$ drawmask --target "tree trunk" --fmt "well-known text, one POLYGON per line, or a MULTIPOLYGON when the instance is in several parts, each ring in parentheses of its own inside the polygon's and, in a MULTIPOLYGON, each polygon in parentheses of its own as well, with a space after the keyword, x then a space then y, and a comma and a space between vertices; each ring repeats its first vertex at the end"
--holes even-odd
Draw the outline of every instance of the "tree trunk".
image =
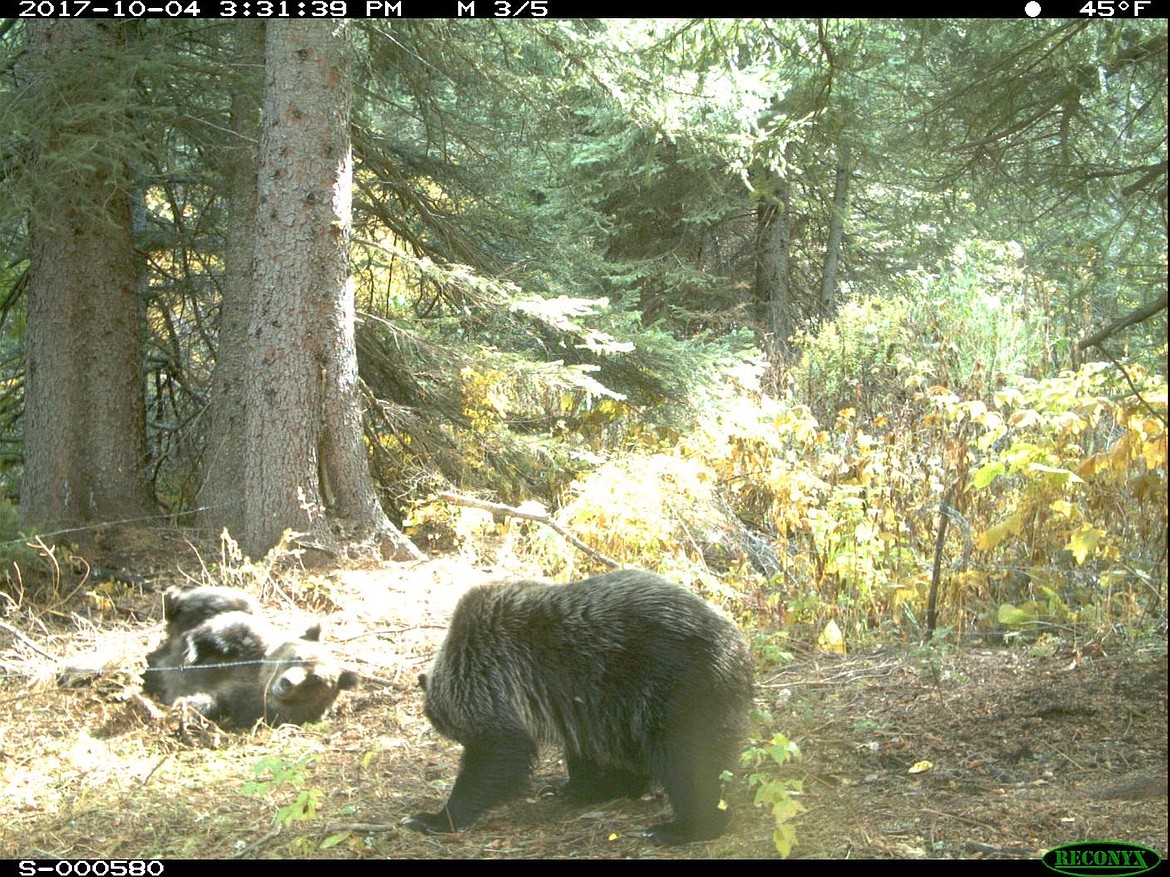
POLYGON ((783 180, 778 187, 775 201, 759 201, 756 211, 756 270, 754 296, 760 312, 759 317, 771 339, 771 347, 781 353, 786 352, 793 331, 790 263, 790 228, 789 183, 783 180))
POLYGON ((116 132, 125 127, 125 86, 114 71, 120 49, 119 25, 90 19, 74 20, 30 20, 26 23, 30 53, 47 62, 38 86, 44 98, 45 138, 35 160, 41 180, 57 182, 29 216, 30 254, 25 355, 24 465, 20 517, 25 526, 60 528, 125 520, 148 514, 153 506, 145 476, 145 411, 135 257, 131 234, 130 188, 116 132))
POLYGON ((823 268, 820 307, 821 315, 826 321, 834 318, 837 308, 837 277, 843 238, 843 230, 848 204, 848 191, 850 172, 848 164, 844 159, 839 159, 836 170, 834 191, 825 260, 823 268))
POLYGON ((378 541, 384 556, 420 556, 416 549, 387 521, 374 493, 363 440, 354 337, 354 302, 348 259, 351 212, 352 163, 349 136, 350 74, 348 21, 308 22, 279 20, 268 23, 252 307, 247 331, 249 366, 244 409, 245 435, 243 549, 255 558, 273 546, 287 528, 309 534, 317 545, 328 548, 378 541))
POLYGON ((239 70, 231 105, 231 133, 222 155, 227 204, 228 228, 221 293, 216 363, 212 381, 206 445, 202 461, 203 485, 199 500, 201 522, 218 532, 224 529, 238 536, 244 529, 244 389, 248 380, 247 331, 253 275, 257 196, 257 177, 265 31, 262 21, 237 22, 233 33, 235 62, 239 70))

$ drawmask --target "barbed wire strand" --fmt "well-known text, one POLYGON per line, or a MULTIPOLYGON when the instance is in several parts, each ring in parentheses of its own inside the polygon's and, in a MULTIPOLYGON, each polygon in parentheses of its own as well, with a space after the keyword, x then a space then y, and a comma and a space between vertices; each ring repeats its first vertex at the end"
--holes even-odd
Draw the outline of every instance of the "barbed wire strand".
POLYGON ((226 506, 203 506, 176 513, 161 513, 118 520, 95 522, 91 524, 71 527, 51 532, 31 534, 17 539, 0 542, 0 547, 21 544, 37 538, 44 539, 75 533, 90 531, 106 527, 119 526, 125 524, 172 519, 179 515, 187 515, 214 510, 226 506))

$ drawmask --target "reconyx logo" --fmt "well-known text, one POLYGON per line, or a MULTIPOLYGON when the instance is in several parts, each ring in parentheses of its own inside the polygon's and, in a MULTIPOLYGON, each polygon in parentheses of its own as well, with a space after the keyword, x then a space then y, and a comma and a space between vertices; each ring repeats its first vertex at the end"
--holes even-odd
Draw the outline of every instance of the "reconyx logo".
POLYGON ((1065 845, 1052 849, 1043 856, 1042 861, 1049 868, 1062 874, 1078 877, 1105 875, 1109 877, 1123 877, 1141 874, 1155 868, 1161 860, 1160 855, 1148 848, 1123 842, 1103 841, 1075 843, 1065 845))

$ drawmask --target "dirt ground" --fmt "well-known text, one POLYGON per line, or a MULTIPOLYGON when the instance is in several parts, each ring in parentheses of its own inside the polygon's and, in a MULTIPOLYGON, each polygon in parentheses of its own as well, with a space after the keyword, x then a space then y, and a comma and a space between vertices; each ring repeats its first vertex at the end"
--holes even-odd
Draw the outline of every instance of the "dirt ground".
MULTIPOLYGON (((411 812, 440 808, 458 769, 459 746, 436 736, 423 716, 415 681, 443 635, 447 617, 461 591, 493 576, 450 557, 419 563, 338 572, 317 580, 327 637, 364 680, 359 691, 343 693, 330 719, 317 726, 231 734, 189 725, 180 737, 178 715, 154 708, 136 693, 145 654, 160 637, 161 595, 129 586, 113 593, 103 615, 83 593, 51 615, 13 610, 0 618, 24 638, 0 628, 0 858, 65 857, 161 858, 272 857, 361 858, 775 858, 769 814, 754 806, 743 769, 724 789, 733 814, 730 830, 717 841, 670 849, 657 848, 640 834, 669 807, 662 795, 574 809, 551 794, 564 773, 554 751, 546 754, 528 795, 493 811, 460 836, 424 837, 399 825, 411 812)), ((1165 639, 1142 646, 1099 647, 1067 641, 951 646, 929 654, 911 646, 833 657, 808 650, 778 670, 758 672, 758 705, 772 714, 773 728, 799 743, 804 759, 779 770, 777 777, 804 780, 794 858, 1037 858, 1053 846, 1083 840, 1127 840, 1167 854, 1167 655, 1165 639)))

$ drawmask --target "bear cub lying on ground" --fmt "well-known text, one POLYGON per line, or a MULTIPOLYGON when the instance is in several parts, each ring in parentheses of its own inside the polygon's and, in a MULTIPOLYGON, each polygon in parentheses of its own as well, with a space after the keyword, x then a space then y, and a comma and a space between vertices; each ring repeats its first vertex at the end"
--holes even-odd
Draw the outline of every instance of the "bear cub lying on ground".
POLYGON ((148 656, 143 691, 169 706, 182 698, 222 727, 244 729, 262 719, 271 726, 319 721, 343 689, 354 689, 359 679, 353 671, 343 669, 327 647, 320 643, 320 623, 314 624, 298 636, 291 636, 260 617, 258 603, 245 592, 229 588, 205 586, 187 590, 171 589, 164 596, 165 638, 148 656))

